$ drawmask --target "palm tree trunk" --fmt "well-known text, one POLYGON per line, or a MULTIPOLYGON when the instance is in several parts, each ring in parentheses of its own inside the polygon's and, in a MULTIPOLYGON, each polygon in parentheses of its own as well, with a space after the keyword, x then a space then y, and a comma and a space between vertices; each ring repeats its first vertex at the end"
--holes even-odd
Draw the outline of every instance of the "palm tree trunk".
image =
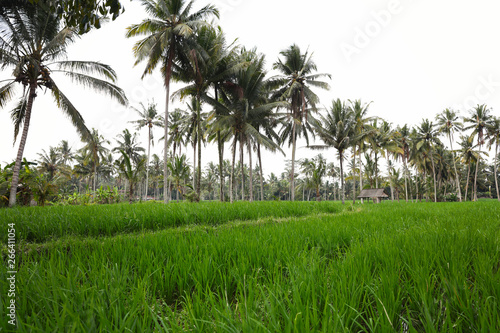
POLYGON ((235 136, 234 141, 232 147, 232 158, 231 171, 230 178, 229 189, 230 203, 233 203, 233 193, 234 173, 235 162, 236 152, 236 148, 237 136, 235 136))
POLYGON ((168 125, 170 89, 170 82, 172 71, 172 67, 173 59, 175 52, 175 47, 172 46, 169 51, 165 76, 165 81, 166 93, 165 106, 164 129, 164 191, 164 203, 169 203, 169 197, 168 192, 169 188, 168 171, 167 165, 168 159, 168 125))
POLYGON ((193 185, 193 190, 197 191, 196 190, 196 179, 197 175, 196 168, 196 154, 197 150, 196 149, 197 145, 195 140, 193 140, 193 182, 192 187, 193 185))
POLYGON ((437 202, 437 195, 436 180, 436 176, 434 162, 433 156, 433 152, 431 149, 430 154, 431 160, 433 173, 434 187, 434 202, 437 202))
POLYGON ((339 151, 340 164, 341 182, 341 192, 342 204, 345 204, 345 198, 344 183, 343 166, 343 156, 342 152, 339 151))
POLYGON ((498 181, 497 175, 498 159, 498 137, 496 141, 495 152, 494 171, 495 182, 497 197, 498 201, 500 201, 500 195, 498 181))
POLYGON ((241 133, 240 134, 240 159, 241 179, 241 200, 244 201, 245 199, 244 191, 245 183, 244 170, 244 166, 243 162, 244 162, 243 143, 243 137, 241 133))
POLYGON ((252 202, 253 200, 253 179, 252 160, 252 149, 249 138, 248 140, 247 138, 248 153, 249 155, 249 201, 252 202))
POLYGON ((404 156, 403 159, 404 166, 405 182, 405 194, 406 202, 408 202, 408 180, 407 182, 408 175, 408 171, 406 162, 406 158, 404 156))
POLYGON ((376 186, 375 186, 378 190, 378 154, 379 153, 375 152, 375 180, 376 186))
POLYGON ((468 171, 467 175, 466 184, 465 194, 464 201, 467 201, 468 188, 469 184, 470 172, 470 164, 471 164, 469 161, 468 167, 468 171))
POLYGON ((461 188, 460 185, 459 176, 457 171, 455 158, 455 154, 453 151, 451 135, 449 135, 450 146, 451 150, 453 153, 453 159, 454 169, 455 173, 456 185, 458 192, 459 202, 462 202, 461 188))
POLYGON ((352 172, 353 180, 353 204, 357 203, 356 202, 356 184, 355 169, 356 163, 355 165, 356 159, 356 151, 354 146, 353 148, 353 168, 352 172))
POLYGON ((223 202, 225 201, 224 196, 224 186, 223 165, 223 143, 221 138, 220 131, 217 131, 217 140, 219 160, 219 164, 220 184, 220 201, 223 202))
POLYGON ((478 171, 480 164, 480 157, 482 145, 480 143, 479 145, 479 151, 477 160, 476 165, 475 175, 474 180, 474 201, 476 201, 478 200, 477 195, 477 179, 478 171))
POLYGON ((30 85, 28 101, 27 103, 24 120, 23 131, 20 142, 13 172, 12 180, 9 199, 9 207, 13 207, 16 203, 17 188, 19 181, 19 176, 21 164, 23 158, 23 154, 26 143, 33 103, 36 96, 36 90, 38 84, 34 83, 30 85))
MULTIPOLYGON (((363 185, 362 168, 362 164, 361 151, 361 147, 359 147, 360 158, 359 159, 359 167, 360 187, 360 191, 364 190, 363 189, 363 185)), ((364 203, 363 198, 361 198, 361 203, 364 203)))
POLYGON ((261 155, 260 148, 260 143, 257 143, 257 151, 259 163, 259 174, 260 178, 261 196, 261 201, 264 201, 264 191, 263 176, 263 172, 261 155))
POLYGON ((151 136, 151 127, 148 127, 149 131, 148 132, 148 152, 146 170, 146 191, 144 199, 147 200, 147 191, 149 183, 149 166, 150 154, 151 136))
POLYGON ((201 199, 201 136, 202 138, 201 129, 201 118, 200 114, 201 110, 201 105, 199 93, 198 92, 197 101, 197 121, 198 133, 197 137, 198 141, 198 168, 197 173, 198 171, 197 182, 197 193, 199 198, 201 199))
POLYGON ((296 124, 295 119, 292 115, 293 122, 292 131, 292 163, 290 191, 291 189, 291 199, 289 200, 294 201, 295 199, 295 180, 294 178, 295 174, 294 169, 295 171, 295 163, 296 143, 296 139, 295 135, 296 131, 296 124))

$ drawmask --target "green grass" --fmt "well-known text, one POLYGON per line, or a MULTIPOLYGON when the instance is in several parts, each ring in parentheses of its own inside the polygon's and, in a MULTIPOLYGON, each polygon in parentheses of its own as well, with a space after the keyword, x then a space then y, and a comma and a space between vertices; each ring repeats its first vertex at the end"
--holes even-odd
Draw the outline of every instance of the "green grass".
MULTIPOLYGON (((275 332, 500 332, 500 206, 495 202, 439 204, 403 204, 359 205, 344 212, 338 204, 324 204, 335 213, 327 213, 311 202, 311 214, 295 217, 288 203, 268 203, 276 214, 245 221, 237 213, 216 224, 202 218, 214 216, 209 212, 193 224, 156 231, 110 233, 105 237, 81 238, 82 233, 37 244, 21 243, 18 253, 19 266, 17 277, 19 331, 61 331, 69 332, 114 331, 275 332)), ((262 214, 262 206, 241 203, 247 215, 262 214)), ((0 270, 0 291, 6 289, 5 268, 0 270)), ((4 318, 6 305, 3 296, 0 300, 0 318, 4 318)), ((191 208, 210 211, 212 204, 191 208)), ((151 209, 166 209, 161 205, 151 205, 151 209)), ((0 330, 8 327, 0 320, 0 330)))
MULTIPOLYGON (((154 231, 180 226, 201 224, 214 226, 234 220, 247 220, 265 217, 277 217, 302 216, 317 213, 332 213, 339 210, 339 205, 331 202, 281 202, 277 204, 273 202, 237 202, 233 204, 217 202, 187 203, 173 203, 166 205, 156 202, 130 204, 77 206, 23 207, 12 209, 0 209, 0 230, 5 230, 8 223, 16 223, 17 241, 42 242, 66 236, 78 236, 87 237, 108 236, 123 233, 136 232, 149 230, 154 231)), ((0 241, 5 244, 7 240, 7 233, 1 233, 0 241)))

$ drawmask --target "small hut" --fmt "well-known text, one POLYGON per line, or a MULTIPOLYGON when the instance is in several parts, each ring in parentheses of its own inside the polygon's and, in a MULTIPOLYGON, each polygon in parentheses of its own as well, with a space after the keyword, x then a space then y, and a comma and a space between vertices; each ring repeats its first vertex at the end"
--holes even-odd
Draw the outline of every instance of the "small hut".
POLYGON ((374 203, 380 203, 381 198, 388 198, 388 194, 384 193, 384 189, 363 189, 358 197, 358 198, 363 199, 372 199, 374 203))

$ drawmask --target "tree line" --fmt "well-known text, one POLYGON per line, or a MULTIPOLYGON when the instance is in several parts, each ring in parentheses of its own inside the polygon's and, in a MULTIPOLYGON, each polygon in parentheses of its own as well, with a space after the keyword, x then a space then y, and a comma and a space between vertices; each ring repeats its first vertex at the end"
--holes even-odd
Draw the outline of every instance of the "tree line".
POLYGON ((166 90, 164 111, 161 115, 155 103, 140 104, 139 119, 130 121, 139 129, 148 128, 147 148, 140 147, 135 134, 126 129, 117 138, 115 147, 109 149, 110 142, 94 129, 88 130, 82 116, 56 84, 54 73, 65 74, 75 82, 107 94, 125 105, 129 104, 124 93, 115 83, 117 74, 109 66, 98 63, 61 60, 68 45, 76 40, 77 29, 61 25, 61 18, 36 5, 5 7, 0 13, 0 20, 7 28, 1 32, 0 54, 2 69, 13 68, 12 78, 0 88, 0 108, 14 98, 17 85, 24 87, 21 97, 11 113, 16 137, 22 132, 16 161, 2 169, 1 198, 11 206, 26 192, 46 198, 55 197, 58 190, 82 192, 82 186, 92 190, 94 196, 102 184, 126 191, 130 201, 150 195, 165 202, 182 197, 195 201, 202 199, 234 200, 305 199, 310 199, 312 190, 316 199, 337 199, 345 202, 347 193, 354 202, 360 189, 387 187, 392 199, 419 200, 477 200, 482 192, 498 197, 497 163, 500 121, 486 105, 478 105, 463 116, 450 109, 443 110, 434 120, 425 119, 417 126, 393 126, 390 122, 368 114, 370 102, 334 100, 326 110, 319 109, 318 89, 328 90, 330 74, 318 72, 311 53, 294 44, 282 51, 272 66, 278 75, 267 77, 264 54, 234 43, 228 43, 221 28, 206 22, 219 15, 215 6, 208 5, 197 11, 192 10, 193 2, 182 0, 143 0, 143 5, 149 17, 127 29, 127 38, 140 37, 133 49, 136 65, 145 64, 142 78, 159 69, 163 76, 166 90), (65 142, 40 154, 37 168, 23 158, 34 100, 42 87, 51 92, 57 105, 71 120, 85 145, 74 154, 65 142), (281 175, 264 178, 261 154, 263 148, 283 155, 286 144, 291 150, 290 164, 281 175), (310 149, 334 149, 339 164, 327 163, 321 154, 312 159, 296 159, 296 150, 298 138, 303 138, 310 149), (202 150, 206 144, 216 144, 219 162, 202 169, 202 150), (163 157, 150 154, 154 127, 163 128, 163 157), (185 109, 168 110, 172 97, 185 101, 185 109), (495 149, 493 166, 486 163, 486 147, 495 149), (172 80, 185 83, 184 87, 171 94, 170 85, 172 80), (189 146, 193 149, 192 165, 182 150, 189 146), (387 161, 386 175, 380 173, 381 159, 387 161), (452 145, 458 135, 459 150, 454 150, 452 145), (446 147, 441 139, 447 140, 451 147, 446 147), (230 158, 224 155, 228 147, 230 158), (494 185, 495 193, 488 189, 494 185))

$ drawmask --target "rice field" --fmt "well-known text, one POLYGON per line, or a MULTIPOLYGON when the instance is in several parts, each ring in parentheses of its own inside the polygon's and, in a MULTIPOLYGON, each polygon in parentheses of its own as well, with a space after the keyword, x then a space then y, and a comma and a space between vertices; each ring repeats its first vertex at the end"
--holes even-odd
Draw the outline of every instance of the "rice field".
MULTIPOLYGON (((500 332, 500 206, 497 202, 392 204, 343 206, 331 202, 315 203, 268 202, 227 204, 217 203, 160 205, 156 204, 107 206, 30 208, 0 211, 1 229, 7 229, 6 224, 15 222, 19 240, 17 246, 17 304, 18 331, 49 332, 395 332, 500 332)), ((5 238, 2 233, 3 266, 0 270, 0 330, 7 331, 5 295, 7 250, 5 238)))

